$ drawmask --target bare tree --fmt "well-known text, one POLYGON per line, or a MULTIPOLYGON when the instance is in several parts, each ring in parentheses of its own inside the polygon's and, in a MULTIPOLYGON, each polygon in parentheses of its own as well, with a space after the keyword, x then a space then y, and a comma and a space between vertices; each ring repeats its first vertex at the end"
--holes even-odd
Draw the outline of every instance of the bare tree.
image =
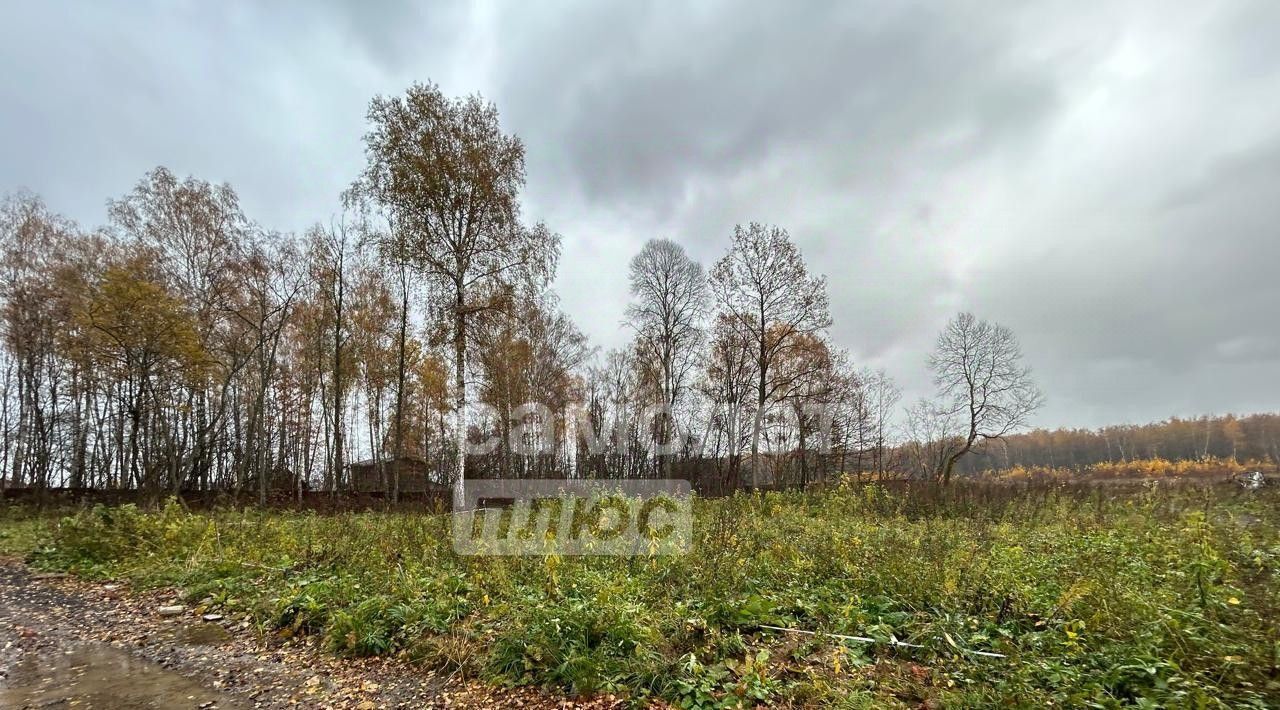
POLYGON ((782 379, 790 384, 777 397, 790 406, 797 443, 796 453, 799 464, 799 488, 807 488, 810 482, 809 449, 816 442, 819 455, 830 449, 831 427, 836 402, 848 384, 842 379, 842 370, 847 369, 848 354, 831 346, 819 337, 807 335, 799 346, 791 350, 776 364, 782 379), (814 436, 821 437, 815 442, 814 436))
POLYGON ((318 295, 323 308, 322 322, 331 330, 331 397, 332 409, 330 413, 332 426, 330 430, 331 454, 326 483, 330 491, 336 491, 340 485, 345 464, 344 444, 345 438, 343 427, 346 401, 345 376, 351 365, 345 359, 350 338, 349 290, 352 266, 352 241, 344 221, 335 221, 328 230, 317 224, 307 233, 311 278, 318 286, 318 295))
POLYGON ((60 254, 76 230, 73 224, 50 211, 38 197, 26 193, 6 198, 0 206, 0 342, 9 352, 16 370, 17 419, 12 451, 0 464, 8 473, 8 485, 49 486, 56 453, 53 438, 53 425, 57 418, 57 385, 63 377, 64 364, 57 354, 59 327, 59 288, 53 276, 60 266, 60 254))
POLYGON ((1007 327, 976 318, 966 311, 952 319, 939 335, 934 353, 928 362, 939 391, 939 409, 948 419, 958 416, 961 428, 960 437, 963 443, 948 453, 941 462, 938 474, 944 484, 949 483, 954 465, 980 440, 999 439, 1025 426, 1029 417, 1043 403, 1043 396, 1032 380, 1030 369, 1023 364, 1023 353, 1015 336, 1007 327))
POLYGON ((236 377, 250 360, 249 351, 237 338, 240 333, 235 319, 228 316, 241 285, 234 282, 240 270, 234 262, 254 230, 240 209, 238 196, 229 184, 216 185, 193 177, 181 179, 162 165, 147 173, 126 196, 108 203, 111 221, 118 235, 144 252, 161 273, 163 283, 177 294, 196 317, 197 335, 216 367, 213 380, 191 389, 186 395, 190 401, 179 427, 192 429, 191 476, 207 479, 215 451, 226 442, 219 442, 219 433, 228 415, 228 394, 236 377))
POLYGON ((960 429, 960 413, 943 407, 928 399, 922 399, 906 409, 903 430, 906 441, 899 451, 910 474, 916 477, 936 480, 947 464, 965 445, 965 438, 957 434, 960 429))
POLYGON ((109 212, 113 223, 124 235, 152 253, 152 258, 169 282, 192 303, 203 330, 212 330, 217 324, 217 311, 230 295, 231 288, 228 266, 236 250, 251 233, 250 225, 241 211, 235 191, 228 184, 216 185, 191 177, 180 181, 171 171, 161 166, 146 174, 128 195, 109 202, 109 212))
POLYGON ((810 276, 801 253, 786 231, 778 227, 752 223, 744 227, 736 226, 730 251, 711 270, 711 289, 722 314, 750 340, 754 364, 756 407, 751 435, 752 485, 758 485, 760 429, 767 406, 791 386, 791 379, 774 368, 775 362, 811 341, 804 336, 820 335, 830 324, 825 276, 810 276))
POLYGON ((446 316, 453 345, 456 429, 455 505, 463 502, 467 437, 467 362, 469 330, 480 316, 506 307, 516 286, 549 280, 558 257, 559 238, 540 224, 528 228, 520 222, 519 192, 524 183, 524 146, 517 137, 502 133, 496 108, 476 95, 458 99, 447 98, 436 85, 414 84, 403 97, 374 98, 367 113, 371 126, 365 137, 367 167, 352 192, 378 202, 392 220, 399 261, 412 263, 446 316))
POLYGON ((719 466, 723 450, 727 465, 718 484, 722 491, 739 485, 741 457, 745 439, 743 419, 747 404, 752 394, 753 375, 752 368, 752 346, 744 334, 727 316, 721 315, 715 319, 707 354, 704 377, 698 386, 704 396, 711 404, 711 428, 703 438, 713 437, 712 455, 719 466))
POLYGON ((494 415, 493 432, 509 444, 495 458, 502 476, 545 476, 555 468, 564 449, 565 420, 562 415, 576 395, 577 383, 571 373, 585 361, 590 352, 586 346, 586 338, 560 309, 550 293, 539 299, 521 299, 514 305, 516 317, 496 319, 486 328, 478 329, 475 338, 475 362, 484 380, 475 398, 492 409, 494 415), (528 404, 537 403, 536 412, 529 411, 528 404))
MULTIPOLYGON (((642 364, 653 369, 663 410, 658 421, 657 440, 668 444, 675 433, 675 409, 689 374, 696 364, 698 351, 703 338, 702 321, 705 316, 707 296, 706 280, 702 266, 688 256, 680 245, 668 239, 651 239, 631 261, 629 275, 632 300, 626 311, 626 321, 635 332, 635 349, 642 364)), ((671 456, 664 458, 669 473, 671 456)))
MULTIPOLYGON (((254 384, 246 431, 244 469, 252 471, 258 482, 259 505, 265 505, 272 476, 281 463, 268 464, 269 435, 267 428, 268 395, 275 382, 281 364, 279 354, 285 328, 308 274, 301 266, 305 263, 297 252, 295 243, 278 234, 267 233, 254 236, 246 246, 239 262, 241 290, 239 296, 242 302, 232 309, 233 314, 251 334, 254 369, 253 376, 254 384)), ((240 474, 238 480, 247 480, 248 476, 240 474)))
POLYGON ((885 459, 889 429, 893 410, 901 398, 901 390, 882 368, 877 370, 864 370, 859 377, 866 410, 868 434, 866 439, 872 450, 873 464, 877 477, 882 477, 886 474, 885 459))

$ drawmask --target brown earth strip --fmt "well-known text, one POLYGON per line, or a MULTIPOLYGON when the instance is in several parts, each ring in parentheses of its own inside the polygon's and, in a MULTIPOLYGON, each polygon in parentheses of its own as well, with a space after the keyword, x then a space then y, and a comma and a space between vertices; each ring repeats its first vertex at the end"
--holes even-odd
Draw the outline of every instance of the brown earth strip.
POLYGON ((235 709, 248 708, 352 708, 358 710, 390 708, 610 708, 621 704, 613 698, 570 700, 531 689, 504 689, 441 674, 393 659, 344 659, 325 654, 312 640, 263 638, 244 621, 218 618, 207 621, 188 607, 161 616, 161 607, 182 605, 173 592, 133 592, 120 583, 91 583, 71 577, 35 574, 15 561, 0 561, 0 708, 70 707, 121 710, 149 708, 235 709))

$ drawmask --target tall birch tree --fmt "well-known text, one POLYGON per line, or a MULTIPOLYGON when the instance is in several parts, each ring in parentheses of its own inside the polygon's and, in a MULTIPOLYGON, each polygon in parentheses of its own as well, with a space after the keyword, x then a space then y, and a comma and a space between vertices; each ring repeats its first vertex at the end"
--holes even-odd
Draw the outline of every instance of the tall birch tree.
POLYGON ((454 499, 456 507, 464 503, 468 415, 467 360, 471 331, 486 314, 505 309, 515 288, 549 280, 559 255, 559 238, 541 224, 526 227, 520 219, 519 193, 525 182, 525 149, 518 137, 502 132, 496 107, 477 95, 450 99, 434 84, 413 84, 403 96, 374 98, 368 112, 369 130, 365 136, 367 166, 351 193, 369 198, 389 214, 397 258, 412 265, 421 276, 435 307, 446 319, 454 357, 455 456, 454 499))

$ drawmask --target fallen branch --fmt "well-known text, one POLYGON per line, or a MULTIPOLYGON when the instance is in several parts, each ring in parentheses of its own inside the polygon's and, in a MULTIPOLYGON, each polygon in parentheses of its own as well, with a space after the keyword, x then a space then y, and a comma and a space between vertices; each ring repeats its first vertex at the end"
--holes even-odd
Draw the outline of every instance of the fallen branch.
MULTIPOLYGON (((759 625, 759 628, 776 631, 814 636, 827 636, 838 639, 866 643, 878 643, 877 639, 868 637, 829 633, 825 633, 768 625, 759 625)), ((966 649, 952 643, 961 652, 981 657, 996 658, 1008 658, 1004 654, 966 649)), ((901 641, 891 637, 887 642, 891 646, 922 649, 927 647, 920 645, 901 641)))

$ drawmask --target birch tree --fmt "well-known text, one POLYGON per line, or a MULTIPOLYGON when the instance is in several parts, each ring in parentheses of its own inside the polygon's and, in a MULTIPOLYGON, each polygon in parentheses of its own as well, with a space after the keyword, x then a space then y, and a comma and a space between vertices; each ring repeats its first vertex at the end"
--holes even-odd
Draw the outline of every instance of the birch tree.
POLYGON ((468 414, 467 361, 470 330, 485 314, 503 309, 517 286, 549 280, 558 257, 559 238, 541 224, 526 226, 521 222, 519 196, 525 180, 525 151, 520 138, 502 132, 496 107, 476 95, 451 100, 434 84, 415 84, 401 97, 376 97, 367 112, 370 128, 365 137, 367 167, 352 192, 375 201, 390 216, 398 259, 413 265, 447 322, 454 357, 455 437, 454 503, 460 507, 464 501, 468 414))

